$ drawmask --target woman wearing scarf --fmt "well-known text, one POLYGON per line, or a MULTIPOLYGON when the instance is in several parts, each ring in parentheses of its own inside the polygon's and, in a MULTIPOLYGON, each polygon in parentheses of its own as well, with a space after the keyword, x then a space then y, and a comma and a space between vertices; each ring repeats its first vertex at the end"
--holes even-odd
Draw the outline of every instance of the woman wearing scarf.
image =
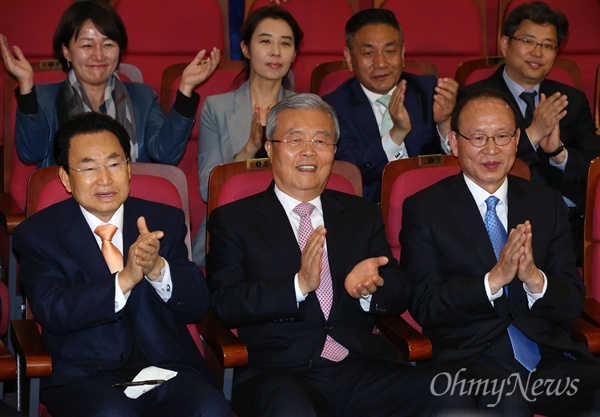
POLYGON ((177 164, 182 157, 194 123, 194 119, 199 102, 199 95, 192 90, 211 74, 219 63, 220 53, 215 47, 211 52, 209 58, 203 61, 206 51, 200 51, 184 71, 176 100, 167 117, 163 112, 150 85, 121 81, 115 72, 127 45, 127 33, 122 19, 106 2, 99 0, 75 1, 63 14, 54 35, 53 48, 55 55, 68 75, 63 83, 34 85, 34 74, 22 51, 16 46, 10 51, 6 38, 0 34, 0 44, 6 68, 20 83, 15 92, 18 106, 16 118, 15 140, 17 152, 23 162, 36 164, 38 168, 54 165, 53 136, 59 126, 76 114, 93 111, 107 114, 120 122, 127 130, 131 139, 131 161, 177 164))

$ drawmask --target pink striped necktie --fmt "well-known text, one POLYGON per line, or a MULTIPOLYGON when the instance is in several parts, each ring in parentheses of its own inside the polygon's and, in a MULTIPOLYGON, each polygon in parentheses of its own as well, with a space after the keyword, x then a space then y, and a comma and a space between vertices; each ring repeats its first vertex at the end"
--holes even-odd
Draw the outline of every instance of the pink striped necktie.
MULTIPOLYGON (((327 252, 323 251, 322 266, 319 286, 315 292, 326 320, 328 319, 333 301, 333 296, 332 279, 328 261, 327 252)), ((314 231, 310 218, 315 206, 307 202, 303 202, 296 206, 293 211, 300 216, 300 224, 298 234, 299 248, 303 251, 306 244, 309 238, 314 231)), ((321 357, 335 362, 339 362, 345 358, 349 353, 348 349, 343 346, 328 335, 321 353, 321 357)))

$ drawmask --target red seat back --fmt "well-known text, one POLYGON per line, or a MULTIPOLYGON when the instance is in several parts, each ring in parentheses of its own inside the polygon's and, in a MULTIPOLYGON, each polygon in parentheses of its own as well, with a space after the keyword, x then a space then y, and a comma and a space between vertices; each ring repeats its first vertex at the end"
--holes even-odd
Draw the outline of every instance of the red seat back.
POLYGON ((145 82, 150 83, 158 94, 160 90, 162 73, 167 66, 181 62, 190 62, 201 49, 209 51, 215 46, 228 57, 228 24, 226 0, 143 0, 120 0, 115 8, 126 25, 129 43, 122 61, 138 66, 143 71, 145 82))
POLYGON ((600 158, 596 158, 591 162, 588 175, 586 205, 584 233, 584 280, 586 284, 587 296, 600 302, 600 185, 600 158))
POLYGON ((469 59, 473 59, 487 55, 486 29, 486 15, 485 0, 426 0, 375 0, 375 7, 385 8, 393 11, 402 28, 406 47, 405 58, 431 62, 435 64, 443 77, 453 77, 457 66, 462 62, 469 59), (438 30, 448 27, 448 21, 456 30, 443 30, 443 35, 438 30))

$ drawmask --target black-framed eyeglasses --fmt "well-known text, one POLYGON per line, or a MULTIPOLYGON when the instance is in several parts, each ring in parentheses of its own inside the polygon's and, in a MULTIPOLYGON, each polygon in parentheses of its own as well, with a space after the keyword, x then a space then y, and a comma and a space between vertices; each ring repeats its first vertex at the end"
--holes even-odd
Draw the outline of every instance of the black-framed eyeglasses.
POLYGON ((555 52, 558 50, 558 46, 553 43, 546 42, 542 43, 540 43, 534 40, 527 38, 520 37, 510 36, 511 39, 518 41, 528 46, 533 50, 538 46, 541 46, 542 50, 544 50, 550 52, 555 52))
POLYGON ((308 144, 313 147, 319 150, 326 150, 331 147, 335 147, 337 143, 327 142, 320 139, 302 139, 296 138, 298 139, 289 139, 277 140, 273 139, 269 142, 277 143, 281 143, 290 148, 299 148, 308 144))
POLYGON ((512 134, 509 132, 500 132, 492 136, 488 136, 480 133, 474 134, 468 137, 457 131, 458 135, 467 140, 468 140, 471 145, 478 148, 484 147, 487 143, 489 139, 492 139, 497 146, 504 146, 508 144, 517 133, 516 129, 512 134))
POLYGON ((125 167, 129 164, 129 159, 122 160, 112 161, 106 164, 101 164, 95 165, 85 166, 78 168, 69 168, 69 169, 78 173, 83 177, 88 179, 97 177, 99 175, 101 167, 104 167, 109 174, 118 174, 123 172, 125 167))

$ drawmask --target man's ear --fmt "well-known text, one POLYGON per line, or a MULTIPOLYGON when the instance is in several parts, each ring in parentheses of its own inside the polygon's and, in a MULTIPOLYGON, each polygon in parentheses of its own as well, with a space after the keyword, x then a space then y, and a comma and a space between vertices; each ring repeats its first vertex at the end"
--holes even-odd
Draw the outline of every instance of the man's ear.
POLYGON ((456 157, 458 157, 458 144, 457 142, 458 140, 456 132, 451 130, 448 134, 448 137, 452 152, 452 154, 456 157))
POLYGON ((510 39, 508 36, 504 35, 501 37, 500 44, 500 51, 502 55, 502 56, 506 57, 506 51, 508 48, 508 44, 509 46, 510 39))
POLYGON ((353 72, 352 62, 351 57, 351 53, 348 47, 345 47, 343 52, 346 63, 350 71, 353 72))
POLYGON ((272 144, 272 142, 268 141, 266 141, 264 145, 268 157, 271 158, 272 144))
POLYGON ((68 174, 61 165, 59 168, 59 177, 61 181, 67 192, 71 193, 72 192, 68 174))

